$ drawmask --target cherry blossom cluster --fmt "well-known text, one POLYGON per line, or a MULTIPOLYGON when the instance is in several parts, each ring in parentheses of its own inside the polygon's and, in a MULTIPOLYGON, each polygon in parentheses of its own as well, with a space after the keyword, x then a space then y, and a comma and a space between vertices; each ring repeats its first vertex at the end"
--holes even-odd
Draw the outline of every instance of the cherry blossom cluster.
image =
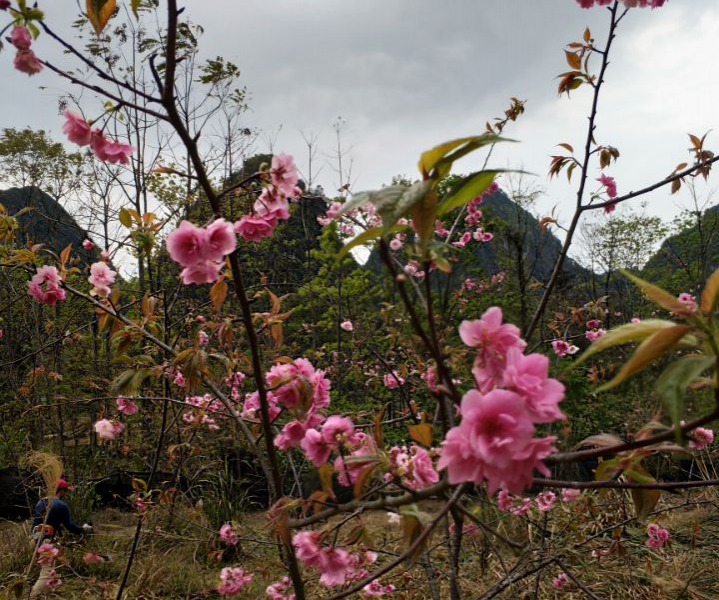
POLYGON ((245 573, 244 568, 239 567, 226 567, 221 570, 220 577, 220 583, 217 587, 217 591, 220 595, 229 596, 236 594, 253 580, 253 575, 245 573))
POLYGON ((586 322, 586 328, 585 335, 586 339, 592 342, 596 341, 606 333, 606 330, 601 327, 602 321, 598 319, 591 319, 586 322))
POLYGON ((122 415, 130 416, 137 413, 139 409, 137 404, 131 400, 123 397, 117 397, 116 400, 116 407, 119 413, 124 414, 122 415))
MULTIPOLYGON (((522 498, 514 497, 505 489, 501 489, 497 496, 497 507, 501 510, 509 513, 513 516, 518 516, 526 514, 532 506, 532 499, 527 497, 522 498)), ((547 491, 537 495, 534 500, 539 511, 544 512, 550 512, 555 505, 558 497, 552 492, 547 491)), ((563 489, 561 495, 561 501, 564 503, 571 503, 577 500, 581 495, 580 490, 568 489, 563 489)))
POLYGON ((90 295, 97 296, 101 298, 107 298, 111 292, 110 286, 114 283, 117 273, 110 268, 106 261, 99 261, 91 265, 90 270, 90 275, 87 281, 93 286, 90 291, 90 295))
POLYGON ((393 446, 388 453, 390 462, 388 472, 384 475, 387 481, 399 480, 403 486, 415 490, 419 490, 431 486, 439 481, 439 475, 435 469, 431 453, 425 449, 413 444, 408 448, 404 446, 393 446))
POLYGON ((226 523, 221 526, 219 532, 219 536, 222 541, 226 544, 232 546, 236 545, 240 541, 234 526, 230 523, 226 523))
MULTIPOLYGON (((667 0, 620 0, 626 8, 632 8, 636 7, 643 8, 647 7, 656 8, 663 6, 667 0)), ((606 6, 612 4, 615 0, 575 0, 582 8, 590 8, 594 6, 606 6)))
MULTIPOLYGON (((285 424, 280 433, 275 438, 274 443, 279 448, 285 450, 299 446, 308 430, 319 426, 326 420, 321 411, 329 406, 331 383, 323 370, 315 369, 311 362, 303 358, 299 358, 291 362, 277 363, 266 373, 266 381, 270 391, 267 396, 268 403, 270 407, 270 417, 273 421, 283 408, 291 415, 291 420, 285 424)), ((260 408, 259 397, 256 392, 246 398, 243 408, 243 415, 256 416, 260 408)))
POLYGON ((224 256, 234 251, 237 243, 235 233, 231 224, 220 218, 215 220, 205 228, 198 227, 188 221, 182 221, 177 229, 170 233, 166 241, 167 249, 172 259, 184 267, 181 275, 184 285, 210 283, 216 281, 224 263, 224 256))
POLYGON ((265 591, 266 595, 269 600, 295 600, 295 594, 290 591, 292 585, 289 576, 284 576, 281 581, 268 585, 265 591))
POLYGON ((292 541, 298 559, 307 567, 315 569, 320 575, 320 582, 327 587, 343 585, 348 581, 357 581, 365 578, 368 574, 366 567, 377 561, 377 554, 368 550, 362 550, 358 552, 349 552, 345 549, 324 544, 324 534, 319 531, 300 531, 295 534, 292 541))
POLYGON ((205 425, 211 431, 218 430, 220 427, 217 422, 217 418, 224 418, 224 415, 218 414, 213 418, 209 415, 222 411, 224 407, 221 401, 213 397, 209 393, 202 396, 187 396, 184 403, 192 408, 182 414, 182 418, 183 422, 189 425, 205 425))
POLYGON ((273 155, 270 170, 270 184, 264 188, 253 205, 253 214, 243 216, 235 225, 236 231, 247 241, 259 242, 264 238, 271 236, 280 220, 285 220, 289 218, 289 199, 301 196, 301 191, 297 186, 299 178, 296 167, 291 156, 285 154, 273 155))
POLYGON ((552 340, 551 345, 553 350, 558 357, 562 358, 567 356, 576 354, 579 350, 578 347, 563 339, 552 340))
POLYGON ((35 274, 28 283, 28 294, 37 301, 48 306, 55 306, 57 302, 66 300, 66 291, 60 287, 61 278, 56 267, 46 265, 38 268, 35 274))
POLYGON ((698 427, 692 430, 691 434, 694 438, 689 441, 688 446, 695 450, 702 450, 714 443, 715 435, 713 431, 709 429, 701 427, 698 427))
POLYGON ((183 267, 181 277, 185 285, 210 283, 216 281, 222 268, 225 256, 233 252, 237 245, 236 233, 240 235, 247 241, 259 242, 263 238, 271 236, 278 222, 289 218, 289 198, 298 196, 301 192, 296 186, 299 178, 291 156, 280 154, 273 157, 269 173, 270 182, 262 191, 255 202, 252 214, 244 216, 233 225, 220 218, 215 220, 206 227, 199 227, 187 221, 182 221, 177 229, 168 236, 166 243, 168 251, 172 259, 183 267))
POLYGON ((477 388, 466 392, 461 401, 461 424, 448 431, 437 468, 447 470, 450 483, 473 482, 479 485, 486 480, 489 494, 493 494, 498 488, 506 488, 509 492, 518 493, 531 484, 534 469, 550 474, 542 460, 554 451, 555 437, 535 438, 535 424, 549 423, 565 418, 558 405, 564 396, 564 385, 548 376, 549 358, 540 354, 523 354, 526 344, 516 326, 502 323, 502 310, 495 306, 486 311, 479 320, 465 321, 459 326, 459 334, 465 344, 477 350, 472 371, 477 388))
POLYGON ((93 129, 92 124, 80 115, 67 109, 64 114, 66 120, 63 126, 63 131, 67 136, 70 142, 74 143, 81 147, 88 146, 99 160, 113 164, 128 165, 130 157, 135 149, 130 145, 115 141, 106 137, 101 129, 93 129))
POLYGON ((16 49, 16 53, 13 64, 15 69, 26 74, 31 76, 38 73, 43 69, 43 65, 38 59, 31 48, 33 37, 28 28, 21 25, 16 25, 13 29, 10 39, 11 43, 16 49))
POLYGON ((693 313, 697 312, 698 306, 696 302, 696 297, 686 292, 682 292, 676 299, 686 305, 688 313, 693 313))
POLYGON ((499 272, 492 275, 489 279, 485 279, 478 282, 471 278, 466 278, 463 282, 460 289, 461 292, 473 292, 479 295, 484 293, 504 282, 506 278, 506 273, 502 272, 499 272))
POLYGON ((564 588, 568 581, 568 577, 565 572, 561 571, 552 579, 551 583, 554 588, 560 590, 564 588))
MULTIPOLYGON (((597 180, 604 186, 606 195, 608 198, 612 199, 616 198, 617 194, 617 187, 615 179, 612 177, 602 174, 597 180)), ((616 208, 616 203, 607 204, 604 208, 604 212, 608 214, 613 212, 616 208)))
MULTIPOLYGON (((48 542, 44 542, 37 548, 37 564, 44 566, 53 566, 61 551, 53 544, 48 542)), ((45 586, 49 588, 55 588, 59 586, 64 582, 58 576, 55 568, 49 570, 45 582, 45 586)))
POLYGON ((647 532, 648 538, 645 542, 645 546, 656 549, 663 547, 670 537, 669 530, 662 528, 655 524, 649 524, 647 527, 647 532))
POLYGON ((98 438, 110 441, 123 432, 125 427, 123 423, 116 420, 102 419, 95 422, 94 428, 98 438))

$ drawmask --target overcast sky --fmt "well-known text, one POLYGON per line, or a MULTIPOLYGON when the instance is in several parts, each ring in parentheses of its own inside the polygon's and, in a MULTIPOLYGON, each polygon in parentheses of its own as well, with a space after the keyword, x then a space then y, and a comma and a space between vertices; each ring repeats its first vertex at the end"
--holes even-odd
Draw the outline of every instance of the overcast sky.
MULTIPOLYGON (((586 25, 603 44, 609 19, 606 9, 583 10, 572 0, 304 0, 186 0, 187 15, 206 29, 201 46, 206 57, 221 55, 237 64, 252 98, 246 124, 260 128, 274 140, 275 150, 293 153, 304 168, 306 152, 300 132, 318 134, 323 154, 330 155, 334 144, 332 126, 340 115, 346 122, 342 141, 352 148, 354 191, 377 188, 397 174, 417 177, 416 162, 421 151, 451 138, 483 132, 485 121, 502 114, 511 95, 527 100, 525 115, 505 133, 521 143, 499 146, 490 166, 522 168, 536 174, 535 183, 548 191, 538 210, 546 215, 555 205, 565 221, 572 215, 573 191, 564 177, 550 184, 546 176, 550 156, 560 141, 582 147, 590 99, 590 88, 577 90, 570 100, 556 96, 557 75, 567 69, 563 53, 564 44, 580 38, 586 25)), ((661 10, 633 9, 619 27, 599 111, 597 141, 618 147, 622 158, 606 172, 616 177, 620 194, 641 187, 667 176, 677 164, 688 159, 687 131, 701 135, 711 128, 709 147, 719 148, 719 68, 719 6, 715 0, 670 0, 661 10)), ((29 79, 11 69, 11 52, 0 54, 0 127, 28 125, 49 130, 59 139, 62 120, 57 113, 56 100, 64 85, 47 73, 29 79)), ((687 205, 688 196, 671 197, 664 189, 648 197, 649 211, 667 218, 677 213, 679 205, 687 205)), ((74 0, 41 1, 51 22, 69 23, 78 6, 74 0)), ((338 180, 327 164, 318 179, 330 196, 338 180)), ((38 54, 57 52, 48 38, 37 42, 38 54)), ((461 163, 466 172, 481 166, 482 156, 461 163)), ((268 149, 261 139, 257 151, 268 149)))

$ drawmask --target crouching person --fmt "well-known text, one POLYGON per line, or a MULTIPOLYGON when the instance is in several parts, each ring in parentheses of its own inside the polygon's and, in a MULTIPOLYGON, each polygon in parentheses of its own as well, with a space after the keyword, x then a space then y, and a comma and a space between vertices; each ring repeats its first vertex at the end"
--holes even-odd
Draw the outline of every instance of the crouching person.
POLYGON ((50 500, 42 499, 36 504, 33 524, 32 535, 38 545, 38 562, 41 566, 40 576, 32 589, 30 599, 38 598, 47 593, 58 581, 54 567, 54 557, 58 552, 51 543, 63 528, 68 532, 74 534, 86 534, 92 532, 92 526, 86 523, 80 526, 73 523, 69 507, 63 499, 67 492, 74 490, 65 479, 59 479, 56 484, 55 494, 50 500))

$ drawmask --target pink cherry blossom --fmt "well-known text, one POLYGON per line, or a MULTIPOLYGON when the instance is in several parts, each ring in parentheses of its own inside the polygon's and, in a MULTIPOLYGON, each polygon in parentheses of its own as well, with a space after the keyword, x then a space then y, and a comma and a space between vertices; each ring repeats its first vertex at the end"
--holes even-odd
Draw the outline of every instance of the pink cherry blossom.
POLYGON ((577 500, 581 495, 581 491, 576 489, 564 488, 561 493, 561 500, 566 503, 573 502, 577 500))
POLYGON ((237 243, 235 232, 233 230, 233 225, 221 218, 213 221, 206 229, 206 246, 205 250, 206 254, 209 259, 220 263, 224 257, 235 250, 237 243))
POLYGON ((103 558, 97 554, 92 552, 87 552, 83 557, 83 562, 87 564, 96 564, 104 562, 103 558))
POLYGON ((289 592, 291 585, 290 577, 284 576, 280 582, 271 584, 267 587, 265 592, 269 600, 295 600, 295 594, 289 592))
POLYGON ((697 450, 701 450, 714 443, 715 433, 712 430, 701 427, 696 427, 691 433, 694 439, 690 440, 688 444, 690 448, 697 450))
POLYGON ((273 187, 266 187, 261 193, 253 205, 253 209, 256 215, 267 220, 285 220, 289 218, 289 205, 286 197, 278 193, 277 189, 273 187))
POLYGON ((38 556, 37 563, 41 565, 53 565, 55 558, 59 555, 60 551, 54 544, 48 542, 44 542, 38 547, 37 552, 38 556))
POLYGON ((602 174, 597 180, 605 187, 607 196, 611 199, 615 198, 617 195, 617 187, 614 178, 606 175, 602 174))
POLYGON ((591 342, 594 342, 604 335, 607 332, 603 329, 599 329, 597 330, 590 330, 585 332, 585 338, 591 342))
POLYGON ((96 295, 105 299, 110 293, 110 286, 115 282, 116 272, 109 268, 106 262, 100 261, 91 265, 90 270, 91 275, 88 279, 88 281, 93 287, 91 291, 91 295, 96 295))
POLYGON ((15 26, 12 31, 11 38, 11 42, 15 48, 22 51, 30 49, 33 39, 31 34, 27 27, 21 26, 15 26))
POLYGON ((559 590, 563 588, 566 584, 568 582, 568 578, 566 574, 562 571, 557 574, 552 580, 551 583, 554 588, 559 590))
POLYGON ((166 246, 171 258, 176 262, 186 267, 197 264, 207 259, 207 232, 203 229, 198 227, 187 221, 182 221, 176 230, 170 233, 166 242, 166 246))
POLYGON ((315 429, 308 429, 300 444, 300 446, 309 460, 318 467, 327 462, 331 454, 331 447, 323 438, 322 433, 315 429))
POLYGON ((374 580, 363 588, 363 596, 368 597, 382 597, 394 591, 395 591, 396 587, 390 583, 383 586, 378 580, 374 580))
POLYGON ((221 595, 225 595, 230 596, 238 593, 243 588, 247 586, 253 579, 253 574, 246 574, 242 567, 226 567, 221 570, 220 577, 221 581, 217 588, 217 592, 221 595))
POLYGON ((219 536, 221 540, 225 543, 229 545, 235 545, 240 541, 233 526, 229 523, 224 523, 221 527, 219 531, 219 536))
POLYGON ((198 341, 200 346, 206 346, 209 342, 209 338, 208 334, 204 331, 200 331, 198 334, 198 341))
POLYGON ((100 439, 109 440, 113 440, 124 428, 123 424, 116 421, 112 421, 107 419, 101 419, 95 423, 94 428, 97 435, 100 439))
POLYGON ((390 372, 392 373, 388 373, 383 376, 383 382, 385 386, 389 389, 396 389, 403 385, 406 381, 395 371, 390 372))
POLYGON ((463 321, 459 327, 459 336, 467 346, 474 347, 478 349, 473 372, 481 388, 490 387, 494 383, 494 379, 500 377, 505 365, 506 355, 509 349, 515 347, 522 351, 526 346, 526 342, 521 339, 519 329, 511 324, 502 324, 502 310, 498 307, 492 307, 485 312, 479 320, 469 321, 463 321))
POLYGON ((186 267, 181 271, 181 277, 185 285, 211 283, 216 281, 222 268, 222 263, 206 260, 186 267))
POLYGON ((657 525, 652 523, 647 525, 647 532, 648 538, 645 542, 645 546, 656 549, 662 547, 670 539, 670 535, 668 530, 660 527, 657 525))
POLYGON ((46 265, 38 268, 35 274, 28 283, 28 294, 39 302, 51 306, 55 306, 57 302, 65 300, 66 296, 65 290, 58 286, 61 280, 57 269, 53 266, 46 265))
POLYGON ((556 355, 561 358, 566 356, 575 354, 579 349, 578 347, 566 341, 566 340, 559 339, 551 342, 552 348, 556 355))
POLYGON ((323 547, 320 552, 318 558, 317 570, 321 573, 320 582, 326 586, 330 586, 343 585, 351 571, 352 563, 350 554, 345 550, 341 548, 331 547, 323 547))
POLYGON ((83 248, 88 251, 92 250, 95 246, 93 242, 88 239, 85 239, 82 243, 83 248))
POLYGON ((498 492, 497 498, 497 505, 499 509, 506 512, 510 511, 513 507, 513 502, 511 496, 507 490, 503 489, 498 492))
POLYGON ((395 237, 391 240, 389 244, 390 248, 394 251, 397 251, 401 250, 403 246, 403 242, 395 237))
POLYGON ((10 0, 0 0, 0 10, 7 10, 11 5, 11 4, 10 0))
POLYGON ((476 390, 471 390, 464 395, 461 405, 462 419, 460 425, 450 429, 444 441, 438 469, 447 469, 450 483, 473 482, 480 484, 487 479, 489 495, 502 487, 513 493, 519 493, 531 483, 534 468, 548 474, 548 470, 540 461, 553 451, 552 438, 532 439, 535 429, 522 397, 513 391, 495 389, 484 395, 476 390))
POLYGON ((690 313, 696 312, 698 308, 695 297, 689 293, 683 292, 676 299, 686 305, 687 308, 690 313))
POLYGON ((295 194, 295 188, 299 179, 296 167, 291 156, 286 154, 273 155, 270 171, 271 183, 283 194, 288 197, 293 197, 295 194))
POLYGON ((255 216, 245 215, 239 221, 234 224, 235 231, 246 241, 260 242, 264 238, 272 236, 277 223, 274 218, 267 219, 260 216, 255 216))
POLYGON ((137 413, 139 409, 137 404, 130 400, 119 396, 116 400, 116 405, 118 412, 128 416, 132 415, 137 413))
POLYGON ((31 76, 40 72, 43 68, 43 66, 37 58, 32 50, 18 50, 13 63, 15 69, 31 76))
POLYGON ((113 164, 129 165, 129 156, 134 152, 134 148, 130 145, 108 139, 100 131, 94 130, 91 144, 91 148, 99 160, 113 164))
POLYGON ((340 328, 348 332, 352 332, 354 328, 353 325, 352 321, 348 320, 345 320, 340 324, 340 328))
POLYGON ((566 418, 564 414, 560 411, 558 405, 564 397, 564 385, 555 379, 548 377, 549 358, 536 353, 525 356, 519 348, 513 347, 508 350, 503 382, 505 387, 518 393, 524 397, 530 417, 534 423, 548 423, 566 418))
POLYGON ((537 506, 541 512, 549 512, 552 508, 556 500, 556 495, 552 492, 548 491, 539 494, 535 499, 537 506))
POLYGON ((598 319, 591 319, 586 322, 586 325, 587 329, 597 329, 601 327, 602 320, 598 319))
MULTIPOLYGON (((70 110, 66 110, 64 113, 66 120, 63 126, 63 131, 67 136, 70 142, 74 143, 80 146, 85 146, 91 144, 93 137, 91 126, 82 116, 70 110)), ((91 246, 88 249, 83 241, 83 245, 88 251, 95 245, 90 242, 91 246)), ((89 240, 84 240, 88 242, 89 240)))

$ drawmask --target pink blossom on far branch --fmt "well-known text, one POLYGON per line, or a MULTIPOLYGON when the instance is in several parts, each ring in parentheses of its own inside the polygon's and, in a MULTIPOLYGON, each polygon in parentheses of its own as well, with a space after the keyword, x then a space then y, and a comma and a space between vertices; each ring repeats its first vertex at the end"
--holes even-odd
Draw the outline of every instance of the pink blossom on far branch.
POLYGON ((551 342, 552 349, 558 357, 562 358, 568 355, 572 355, 578 352, 579 348, 565 340, 558 339, 551 342))
POLYGON ((30 49, 33 39, 31 34, 27 27, 21 26, 15 26, 12 31, 11 38, 11 42, 16 49, 21 51, 30 49))
POLYGON ((127 416, 129 416, 137 413, 139 409, 136 403, 126 398, 118 397, 116 400, 116 407, 119 412, 127 416))
POLYGON ((115 282, 116 272, 109 267, 106 262, 100 261, 91 265, 90 270, 91 274, 87 281, 93 286, 89 294, 103 298, 107 298, 110 294, 111 290, 110 286, 115 282))
POLYGON ((92 130, 90 124, 80 115, 67 109, 64 113, 66 120, 63 126, 63 131, 67 136, 69 141, 82 147, 88 145, 92 142, 92 130))
POLYGON ((236 594, 253 580, 253 575, 245 573, 243 567, 226 567, 221 570, 220 577, 220 583, 217 588, 217 591, 220 595, 231 596, 236 594))
POLYGON ((65 290, 60 287, 60 283, 61 279, 56 267, 47 265, 38 268, 36 273, 28 283, 28 294, 40 303, 50 306, 55 306, 57 302, 65 300, 66 296, 65 290))

